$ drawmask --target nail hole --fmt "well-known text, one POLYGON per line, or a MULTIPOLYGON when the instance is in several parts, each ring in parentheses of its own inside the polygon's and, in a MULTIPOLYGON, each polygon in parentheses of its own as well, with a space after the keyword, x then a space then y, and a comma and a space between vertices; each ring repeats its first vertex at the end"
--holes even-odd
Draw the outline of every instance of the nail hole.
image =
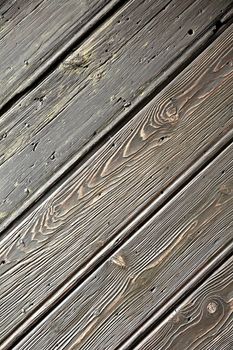
POLYGON ((38 143, 37 141, 36 143, 34 142, 31 144, 33 147, 32 151, 34 152, 36 150, 38 143))
POLYGON ((55 157, 55 152, 53 152, 50 157, 51 160, 53 160, 57 157, 55 157))
POLYGON ((193 35, 194 33, 193 29, 189 29, 188 32, 189 35, 193 35))

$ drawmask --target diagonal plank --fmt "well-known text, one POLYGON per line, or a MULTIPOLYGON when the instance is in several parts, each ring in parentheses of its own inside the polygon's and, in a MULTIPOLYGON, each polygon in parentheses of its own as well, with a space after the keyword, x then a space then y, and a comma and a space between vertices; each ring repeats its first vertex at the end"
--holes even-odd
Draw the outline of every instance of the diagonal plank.
POLYGON ((217 271, 184 302, 176 308, 174 312, 143 341, 134 350, 180 350, 185 349, 194 350, 231 350, 233 347, 233 319, 232 315, 233 311, 233 259, 232 257, 217 271))
POLYGON ((0 87, 0 108, 17 94, 21 92, 29 86, 52 64, 76 41, 80 38, 111 9, 121 0, 86 0, 82 1, 72 0, 67 1, 57 0, 11 0, 9 1, 1 1, 0 6, 0 72, 1 76, 0 87))
POLYGON ((127 242, 66 299, 46 318, 20 342, 16 349, 67 349, 72 350, 83 349, 117 349, 121 342, 128 338, 141 324, 179 291, 202 270, 205 271, 208 261, 216 256, 227 245, 233 243, 232 227, 233 203, 233 143, 222 153, 152 218, 127 242))
POLYGON ((0 219, 5 227, 37 198, 73 164, 83 156, 110 129, 125 118, 135 106, 148 96, 147 93, 161 88, 161 84, 171 78, 183 64, 215 35, 215 22, 231 1, 226 0, 150 1, 139 0, 135 1, 131 0, 104 24, 70 56, 41 84, 1 118, 0 125, 2 138, 0 142, 0 219))
POLYGON ((179 76, 126 125, 91 158, 33 210, 15 229, 5 234, 0 244, 0 256, 1 266, 0 287, 1 297, 0 332, 2 340, 21 324, 19 333, 28 327, 28 323, 20 324, 30 316, 35 319, 71 288, 86 273, 85 266, 97 264, 99 258, 96 254, 103 248, 105 253, 113 248, 110 241, 118 235, 120 241, 130 235, 129 229, 122 231, 141 210, 153 200, 159 200, 161 192, 168 188, 167 192, 171 193, 178 177, 197 161, 203 154, 220 136, 224 138, 233 123, 232 113, 233 61, 232 25, 179 76), (37 309, 37 315, 32 314, 37 309), (53 295, 61 287, 57 294, 53 295), (43 306, 45 299, 47 304, 43 306))

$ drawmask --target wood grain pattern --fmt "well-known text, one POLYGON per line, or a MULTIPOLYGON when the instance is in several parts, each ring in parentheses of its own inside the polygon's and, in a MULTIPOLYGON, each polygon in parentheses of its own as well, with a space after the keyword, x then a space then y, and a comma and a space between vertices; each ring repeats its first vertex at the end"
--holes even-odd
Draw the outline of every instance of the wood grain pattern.
POLYGON ((232 1, 228 0, 167 1, 131 0, 102 26, 70 56, 42 83, 12 109, 1 117, 0 126, 1 133, 0 150, 0 220, 2 229, 18 215, 22 207, 32 203, 63 171, 62 167, 77 161, 110 128, 123 119, 133 106, 144 98, 147 91, 153 90, 198 49, 206 44, 215 31, 214 22, 232 1), (193 34, 188 34, 191 27, 193 34))
POLYGON ((67 298, 22 341, 15 349, 21 350, 38 349, 67 349, 72 350, 83 349, 117 349, 119 345, 149 317, 173 296, 178 291, 182 290, 185 286, 200 270, 204 269, 208 261, 212 258, 228 243, 233 243, 233 227, 232 223, 233 207, 233 144, 232 144, 203 171, 152 218, 126 243, 67 298))
MULTIPOLYGON (((0 243, 0 289, 1 295, 0 334, 2 339, 38 308, 46 299, 48 304, 53 302, 55 297, 50 299, 58 287, 64 286, 62 294, 73 286, 77 279, 68 279, 78 271, 119 233, 141 209, 154 199, 158 198, 163 190, 170 186, 192 163, 202 155, 203 151, 216 141, 219 135, 224 136, 233 123, 232 113, 233 59, 233 33, 232 26, 144 109, 137 115, 64 183, 46 199, 42 202, 13 230, 6 233, 0 243)), ((124 238, 127 232, 123 232, 121 237, 124 238)), ((44 312, 43 308, 37 313, 44 312)))
POLYGON ((216 272, 191 296, 181 305, 175 309, 173 313, 144 340, 134 350, 214 350, 231 350, 233 346, 233 257, 216 272))
POLYGON ((10 0, 0 2, 0 72, 1 76, 0 87, 0 108, 16 94, 20 92, 28 86, 63 52, 64 52, 71 43, 83 34, 84 31, 91 26, 86 24, 90 21, 94 22, 106 13, 106 9, 102 10, 105 5, 111 6, 120 1, 100 0, 83 0, 79 1, 75 0, 64 1, 60 0, 10 0))

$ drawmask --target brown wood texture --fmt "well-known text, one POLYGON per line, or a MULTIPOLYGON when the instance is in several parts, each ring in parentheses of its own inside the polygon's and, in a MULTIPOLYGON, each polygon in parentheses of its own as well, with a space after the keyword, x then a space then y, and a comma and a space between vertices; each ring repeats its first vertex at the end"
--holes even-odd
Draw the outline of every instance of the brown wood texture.
MULTIPOLYGON (((93 258, 96 264, 96 254, 103 248, 118 234, 121 240, 129 234, 128 230, 120 232, 140 210, 153 200, 160 197, 161 191, 172 185, 179 176, 202 155, 205 150, 221 136, 224 136, 233 123, 232 113, 233 57, 232 25, 198 58, 145 108, 140 112, 79 169, 34 209, 14 230, 7 232, 0 243, 0 257, 1 265, 0 276, 1 308, 0 334, 2 339, 15 330, 20 333, 28 326, 27 322, 21 325, 30 316, 35 318, 46 310, 42 303, 46 301, 46 309, 57 297, 56 291, 60 286, 60 296, 69 290, 83 273, 81 268, 93 258)), ((227 232, 224 239, 227 240, 227 232)))
POLYGON ((125 118, 132 108, 146 97, 148 91, 155 90, 178 69, 182 69, 184 63, 215 35, 218 19, 229 6, 231 0, 212 0, 162 1, 137 0, 129 2, 107 21, 91 36, 48 77, 23 99, 1 117, 0 124, 1 135, 0 146, 0 214, 1 228, 5 227, 36 199, 72 164, 79 159, 111 128, 125 118))
POLYGON ((200 287, 180 306, 176 308, 172 314, 159 326, 143 341, 134 350, 227 350, 233 350, 233 258, 231 258, 200 287))
MULTIPOLYGON (((150 316, 179 291, 198 273, 206 268, 207 262, 220 252, 225 245, 229 244, 233 247, 232 223, 233 207, 233 143, 222 153, 152 218, 127 242, 67 298, 15 348, 19 350, 42 349, 115 349, 150 316)), ((226 299, 232 299, 232 295, 226 299)))
POLYGON ((99 0, 63 0, 10 0, 6 1, 0 1, 0 72, 1 76, 0 85, 0 108, 13 97, 31 84, 50 65, 76 40, 96 21, 104 15, 108 8, 121 1, 99 0), (109 5, 104 9, 105 5, 109 5))

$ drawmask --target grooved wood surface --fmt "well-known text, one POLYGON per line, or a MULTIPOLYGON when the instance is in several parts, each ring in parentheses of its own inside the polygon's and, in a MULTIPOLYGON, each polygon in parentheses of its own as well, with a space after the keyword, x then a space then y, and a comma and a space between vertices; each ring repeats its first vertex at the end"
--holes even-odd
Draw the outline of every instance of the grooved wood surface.
MULTIPOLYGON (((233 143, 225 151, 216 158, 205 170, 201 172, 180 192, 139 230, 112 256, 66 299, 15 348, 19 350, 40 349, 67 349, 71 350, 84 349, 116 349, 143 322, 166 302, 201 270, 205 269, 207 262, 212 258, 227 244, 233 241, 233 228, 232 222, 233 208, 233 143)), ((231 294, 226 300, 233 299, 231 294)), ((174 349, 189 349, 183 347, 174 349)))
MULTIPOLYGON (((58 188, 35 208, 14 230, 8 232, 0 241, 0 288, 1 292, 0 307, 0 335, 2 339, 22 322, 46 300, 48 304, 54 300, 50 298, 57 288, 63 286, 62 294, 69 288, 65 283, 103 247, 151 200, 158 198, 162 191, 169 186, 191 165, 202 155, 204 150, 226 133, 233 123, 232 113, 233 57, 232 25, 179 76, 174 80, 91 158, 58 188)), ((224 205, 224 219, 228 220, 228 208, 224 205)), ((227 225, 223 238, 224 242, 228 240, 227 225)), ((212 193, 222 198, 222 191, 212 193)), ((212 181, 222 181, 222 177, 217 178, 212 181)), ((219 239, 214 247, 223 242, 219 239)), ((128 233, 123 231, 121 239, 128 233)), ((211 192, 207 192, 211 199, 211 192)), ((43 305, 39 312, 43 312, 43 305)))
POLYGON ((0 85, 0 108, 13 97, 29 85, 40 74, 45 70, 46 66, 54 61, 72 39, 83 31, 84 27, 96 14, 98 18, 99 13, 105 5, 118 2, 107 0, 14 0, 9 0, 5 1, 0 1, 0 85))
POLYGON ((176 308, 172 314, 140 344, 134 350, 179 350, 183 349, 196 350, 233 350, 233 258, 231 258, 202 285, 197 291, 180 306, 176 308))
MULTIPOLYGON (((231 0, 206 0, 168 1, 130 0, 80 46, 48 77, 23 99, 1 117, 0 124, 1 135, 0 146, 0 220, 3 224, 14 219, 23 206, 27 207, 63 170, 67 163, 79 158, 110 128, 118 121, 123 120, 127 112, 147 95, 147 91, 155 89, 189 58, 213 36, 216 30, 215 24, 218 19, 229 6, 231 0)), ((51 0, 51 12, 55 5, 51 0)), ((74 1, 69 2, 70 6, 74 6, 74 1)), ((30 69, 30 63, 24 70, 30 69)), ((5 56, 5 49, 0 53, 5 56)), ((64 6, 68 6, 67 2, 63 2, 64 6)), ((41 5, 46 6, 45 0, 41 5)), ((35 13, 39 12, 39 6, 35 13)))

